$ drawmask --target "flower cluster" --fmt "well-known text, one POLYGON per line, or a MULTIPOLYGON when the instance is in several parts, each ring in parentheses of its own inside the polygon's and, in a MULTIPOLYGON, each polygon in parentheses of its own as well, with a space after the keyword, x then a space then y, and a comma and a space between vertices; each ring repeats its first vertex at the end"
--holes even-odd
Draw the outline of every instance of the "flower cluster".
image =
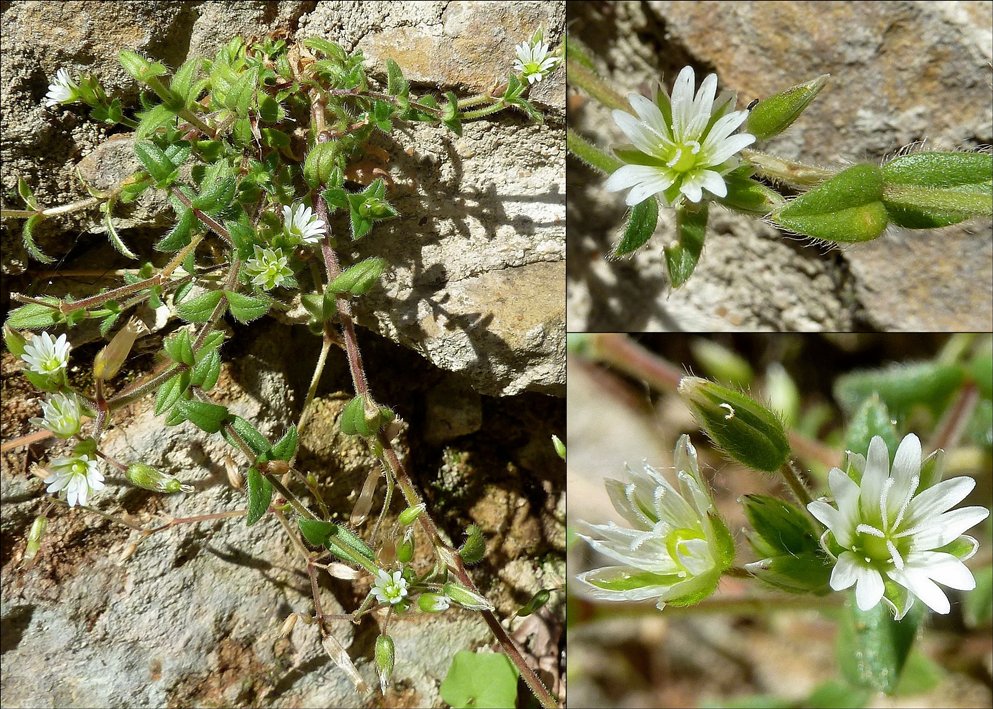
POLYGON ((733 540, 725 524, 717 514, 707 486, 700 473, 695 449, 685 434, 678 441, 674 455, 679 491, 656 470, 646 465, 642 471, 628 470, 630 481, 607 480, 607 491, 616 510, 631 526, 626 528, 609 521, 605 526, 582 523, 589 535, 580 534, 594 549, 618 561, 621 565, 604 567, 580 574, 577 579, 592 598, 609 601, 628 601, 658 598, 657 606, 661 610, 666 603, 685 605, 697 602, 714 592, 721 575, 730 565, 733 558, 733 540))
POLYGON ((736 96, 726 91, 716 97, 717 77, 713 74, 706 76, 694 98, 694 70, 686 66, 678 75, 670 96, 660 89, 655 101, 637 94, 630 94, 627 99, 637 116, 618 110, 612 112, 618 126, 634 145, 614 151, 625 164, 610 175, 605 185, 608 191, 630 190, 625 202, 633 206, 657 194, 668 204, 675 205, 684 198, 695 203, 702 201, 704 188, 716 197, 727 197, 727 187, 723 176, 738 166, 737 153, 756 140, 748 133, 732 134, 748 117, 748 111, 734 111, 736 96))
MULTIPOLYGON (((833 590, 842 590, 855 585, 855 599, 860 610, 867 611, 882 601, 894 612, 897 621, 905 616, 917 598, 937 613, 946 614, 950 609, 949 600, 935 582, 954 589, 967 590, 975 588, 975 579, 963 562, 975 554, 979 543, 962 533, 989 516, 988 509, 976 506, 952 510, 976 485, 971 477, 959 477, 922 487, 922 446, 916 435, 910 434, 899 444, 891 468, 888 448, 881 437, 872 437, 866 457, 849 452, 849 464, 857 481, 836 467, 829 472, 829 484, 834 500, 834 506, 821 499, 808 504, 808 510, 828 528, 822 537, 823 548, 837 561, 829 581, 833 590)), ((938 461, 934 461, 934 481, 939 477, 938 461)))

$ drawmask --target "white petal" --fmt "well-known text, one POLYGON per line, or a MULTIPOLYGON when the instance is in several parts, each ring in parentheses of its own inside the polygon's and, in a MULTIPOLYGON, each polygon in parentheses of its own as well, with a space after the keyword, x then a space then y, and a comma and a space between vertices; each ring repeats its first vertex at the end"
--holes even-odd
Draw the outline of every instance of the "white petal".
POLYGON ((633 116, 623 111, 615 110, 612 113, 615 122, 637 149, 649 155, 662 157, 660 149, 661 138, 646 125, 633 116))
POLYGON ((658 193, 663 192, 671 186, 673 179, 669 174, 663 174, 649 181, 644 182, 634 187, 628 195, 625 201, 630 206, 634 206, 653 196, 658 193))
POLYGON ((611 559, 635 568, 656 573, 676 573, 679 569, 664 547, 659 544, 650 544, 633 551, 581 534, 576 535, 585 540, 593 549, 611 559))
POLYGON ((940 614, 947 614, 950 610, 950 604, 943 591, 920 570, 905 568, 902 572, 890 571, 888 575, 894 580, 904 586, 931 609, 940 614))
POLYGON ((891 471, 891 476, 895 481, 888 497, 888 508, 891 521, 896 516, 901 506, 911 492, 912 485, 915 478, 919 481, 921 462, 921 442, 915 434, 909 434, 901 442, 895 455, 891 471))
POLYGON ((936 582, 948 587, 961 590, 973 590, 976 586, 976 581, 970 569, 956 557, 951 554, 940 552, 919 552, 908 555, 906 562, 906 568, 920 570, 936 582))
POLYGON ((714 562, 706 539, 691 539, 677 545, 677 554, 680 562, 694 577, 704 573, 714 567, 714 562))
POLYGON ((707 164, 713 166, 723 163, 749 145, 755 142, 755 137, 750 134, 744 133, 734 135, 724 140, 712 149, 707 151, 705 154, 707 164))
POLYGON ((681 142, 685 133, 685 129, 688 124, 693 112, 693 98, 694 72, 691 66, 686 66, 681 70, 676 79, 671 94, 672 119, 672 132, 674 140, 681 142))
POLYGON ((879 515, 879 507, 884 481, 888 478, 889 466, 888 450, 884 441, 880 436, 874 436, 870 442, 865 470, 860 484, 861 492, 860 500, 863 516, 874 519, 879 515))
POLYGON ((632 601, 649 599, 658 597, 668 589, 669 585, 654 584, 626 590, 609 590, 601 588, 595 585, 594 581, 611 581, 617 578, 632 574, 642 573, 642 570, 619 566, 604 567, 577 575, 576 580, 582 584, 581 588, 585 595, 600 600, 619 601, 623 600, 632 601))
POLYGON ((632 165, 623 165, 612 173, 604 184, 604 188, 610 192, 614 192, 630 188, 635 185, 653 180, 659 177, 661 173, 660 169, 652 166, 632 165))
POLYGON ((727 197, 727 186, 722 176, 716 172, 709 170, 700 171, 702 187, 718 197, 727 197))
POLYGON ((47 492, 52 493, 58 492, 66 488, 71 480, 71 476, 65 475, 59 475, 57 476, 53 476, 45 479, 45 483, 50 483, 46 489, 47 492))
POLYGON ((962 476, 943 481, 923 491, 912 499, 903 524, 903 528, 910 528, 918 525, 930 518, 936 517, 949 510, 963 500, 972 490, 976 484, 974 478, 962 476))
POLYGON ((830 585, 833 590, 840 591, 848 588, 858 581, 860 570, 859 561, 854 553, 846 551, 840 555, 831 575, 830 581, 830 585))
POLYGON ((966 531, 989 516, 989 510, 983 507, 973 506, 947 512, 934 518, 930 523, 926 522, 919 527, 899 532, 897 537, 911 536, 914 550, 931 550, 945 545, 955 540, 966 531))
POLYGON ((881 574, 873 568, 865 567, 859 567, 856 589, 856 602, 860 610, 865 611, 872 609, 878 604, 883 596, 885 588, 881 574))
POLYGON ((690 201, 696 203, 700 202, 702 195, 702 180, 697 174, 691 174, 684 179, 680 186, 680 191, 690 201))
POLYGON ((710 74, 703 81, 697 93, 693 106, 693 112, 688 123, 685 128, 684 139, 698 139, 710 121, 717 85, 717 78, 715 74, 710 74))
POLYGON ((651 100, 639 94, 632 93, 628 95, 628 100, 631 105, 643 123, 667 139, 671 141, 671 135, 658 106, 651 100))

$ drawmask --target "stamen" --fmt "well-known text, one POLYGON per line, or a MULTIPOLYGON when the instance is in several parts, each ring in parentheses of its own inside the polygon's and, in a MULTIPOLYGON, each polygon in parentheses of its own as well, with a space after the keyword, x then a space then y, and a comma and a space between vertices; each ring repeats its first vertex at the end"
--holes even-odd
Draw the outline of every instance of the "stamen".
POLYGON ((869 525, 865 524, 859 524, 856 528, 856 532, 867 534, 879 538, 885 538, 886 536, 883 531, 869 525))
POLYGON ((903 570, 904 566, 904 562, 895 544, 889 539, 887 539, 886 543, 888 551, 890 552, 892 561, 898 570, 903 570))
POLYGON ((887 505, 889 491, 895 483, 894 479, 890 477, 885 480, 882 489, 880 497, 880 510, 883 530, 889 531, 887 505))
POLYGON ((919 476, 914 476, 911 480, 911 485, 907 495, 902 504, 892 525, 892 529, 897 529, 902 521, 905 513, 916 490, 919 484, 919 476))

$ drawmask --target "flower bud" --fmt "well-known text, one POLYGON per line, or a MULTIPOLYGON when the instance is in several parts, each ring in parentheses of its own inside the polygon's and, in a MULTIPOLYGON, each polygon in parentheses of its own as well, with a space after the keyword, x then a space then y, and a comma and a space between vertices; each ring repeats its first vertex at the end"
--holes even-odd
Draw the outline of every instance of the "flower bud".
POLYGON ((538 610, 546 604, 550 598, 550 591, 546 589, 541 589, 522 607, 517 612, 517 617, 525 617, 533 613, 538 610))
POLYGON ((36 556, 40 548, 42 540, 47 529, 48 523, 47 517, 43 515, 39 515, 34 520, 28 534, 26 548, 23 557, 26 560, 31 560, 36 556))
POLYGON ((444 594, 451 600, 465 608, 472 610, 493 610, 494 606, 490 601, 481 595, 470 590, 469 589, 454 582, 448 582, 443 587, 444 594))
POLYGON ((790 451, 789 443, 781 421, 776 415, 746 395, 710 381, 695 377, 684 377, 679 384, 678 392, 700 425, 716 445, 733 458, 755 469, 768 472, 775 472, 785 463, 790 451))
POLYGON ((155 492, 168 493, 183 492, 187 493, 192 492, 194 488, 189 485, 182 484, 179 479, 174 476, 163 473, 153 467, 143 463, 132 463, 127 469, 126 476, 131 483, 138 487, 155 492))
POLYGON ((398 517, 398 522, 404 526, 410 526, 419 517, 426 507, 425 503, 419 503, 418 505, 406 508, 398 517))
POLYGON ((556 453, 562 460, 566 460, 566 446, 556 435, 552 435, 552 441, 554 449, 556 453))
POLYGON ((100 350, 95 357, 93 363, 93 372, 94 378, 106 381, 111 379, 117 374, 130 352, 134 342, 144 326, 138 318, 132 318, 124 327, 119 330, 109 344, 100 350))
POLYGON ((338 145, 336 141, 319 143, 308 153, 304 165, 304 177, 308 184, 315 189, 332 181, 333 171, 337 167, 338 145))
POLYGON ((384 634, 377 637, 374 655, 380 682, 381 691, 385 694, 395 663, 395 646, 394 642, 390 636, 384 634))
POLYGON ((428 613, 438 613, 447 610, 450 606, 450 600, 447 596, 435 593, 426 592, 419 595, 418 600, 418 604, 421 611, 428 613))
POLYGON ((485 539, 480 528, 476 525, 468 525, 466 532, 466 540, 460 548, 459 553, 464 563, 471 565, 480 562, 485 555, 486 550, 485 539))
POLYGON ((412 530, 408 529, 403 539, 396 547, 396 559, 404 564, 408 564, 413 558, 414 550, 414 546, 412 530))
POLYGON ((746 123, 747 131, 760 140, 764 140, 780 133, 790 126, 807 107, 822 89, 830 75, 824 74, 815 79, 795 86, 761 101, 751 109, 746 123))

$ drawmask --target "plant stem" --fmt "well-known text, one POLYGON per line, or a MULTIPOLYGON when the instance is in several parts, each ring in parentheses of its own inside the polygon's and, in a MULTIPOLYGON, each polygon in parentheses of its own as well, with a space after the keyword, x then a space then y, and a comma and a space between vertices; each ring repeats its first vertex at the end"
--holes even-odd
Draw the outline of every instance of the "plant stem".
POLYGON ((742 150, 742 156, 756 168, 756 174, 762 177, 785 184, 798 189, 809 189, 834 176, 836 172, 781 158, 751 149, 742 150))
POLYGON ((805 511, 808 504, 813 501, 809 492, 803 483, 791 459, 787 461, 781 467, 779 472, 781 473, 794 495, 800 503, 805 511))
POLYGON ((571 128, 567 128, 567 148, 569 152, 594 168, 608 175, 618 169, 624 163, 598 148, 581 136, 571 128))
POLYGON ((931 450, 943 449, 947 450, 956 446, 966 428, 979 401, 979 393, 975 383, 969 382, 963 386, 954 402, 944 415, 936 431, 928 444, 931 450))
POLYGON ((225 227, 211 217, 200 210, 193 207, 192 202, 182 191, 175 187, 171 187, 169 192, 178 199, 183 205, 192 210, 194 214, 202 223, 206 225, 220 237, 224 240, 227 246, 234 247, 229 233, 225 227))
POLYGON ((589 96, 609 109, 616 109, 624 111, 631 111, 630 107, 626 99, 624 98, 591 70, 573 59, 566 58, 568 83, 575 86, 586 92, 589 96))

